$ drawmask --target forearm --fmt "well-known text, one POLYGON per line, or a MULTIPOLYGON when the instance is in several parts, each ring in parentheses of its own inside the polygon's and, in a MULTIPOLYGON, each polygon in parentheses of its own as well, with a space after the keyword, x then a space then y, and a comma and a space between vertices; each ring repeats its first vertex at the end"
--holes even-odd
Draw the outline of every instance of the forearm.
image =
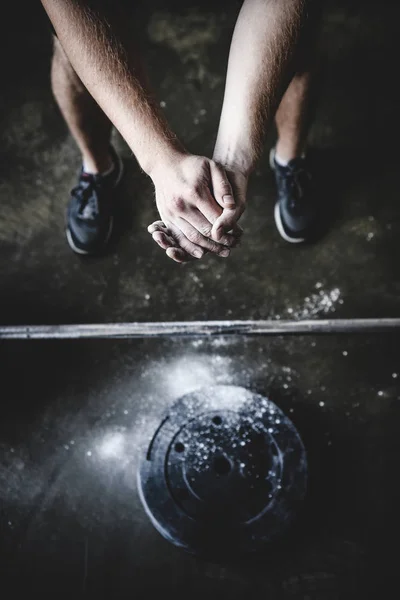
POLYGON ((157 104, 148 90, 141 71, 137 55, 131 43, 130 36, 125 36, 117 17, 103 13, 100 2, 95 3, 84 0, 42 0, 43 5, 55 29, 62 46, 76 72, 88 90, 131 148, 143 170, 150 175, 158 164, 173 160, 183 152, 184 148, 170 129, 157 104), (100 7, 95 11, 91 8, 93 4, 100 7))
POLYGON ((273 117, 278 104, 290 77, 291 62, 305 11, 306 0, 245 0, 236 23, 231 45, 223 106, 214 154, 214 160, 248 175, 254 168, 261 154, 266 131, 273 117))

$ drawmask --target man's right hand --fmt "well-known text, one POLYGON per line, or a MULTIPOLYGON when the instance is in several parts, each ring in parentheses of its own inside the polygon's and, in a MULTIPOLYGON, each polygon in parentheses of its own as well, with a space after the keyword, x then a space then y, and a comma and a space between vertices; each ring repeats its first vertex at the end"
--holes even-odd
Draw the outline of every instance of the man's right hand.
MULTIPOLYGON (((248 177, 244 175, 236 169, 229 168, 225 171, 220 165, 218 165, 228 178, 232 189, 235 201, 235 205, 220 210, 219 216, 214 222, 211 231, 211 235, 215 242, 217 236, 225 236, 224 231, 228 231, 228 233, 233 235, 235 242, 233 247, 239 244, 243 230, 237 223, 245 208, 248 177)), ((154 221, 148 228, 149 233, 152 235, 153 239, 161 248, 165 250, 168 257, 178 262, 187 262, 195 258, 184 250, 176 236, 173 236, 171 231, 163 221, 154 221)))
MULTIPOLYGON (((196 258, 200 258, 207 252, 211 252, 223 257, 229 256, 231 250, 237 243, 242 230, 237 226, 233 226, 231 233, 225 233, 216 241, 211 238, 213 227, 226 208, 230 213, 236 209, 236 203, 232 189, 224 169, 214 161, 204 157, 187 154, 181 154, 176 158, 153 169, 150 175, 155 186, 157 208, 168 235, 174 242, 175 246, 180 248, 189 255, 196 258)), ((176 260, 173 251, 169 256, 176 260)), ((155 239, 159 245, 163 246, 156 237, 155 239)))

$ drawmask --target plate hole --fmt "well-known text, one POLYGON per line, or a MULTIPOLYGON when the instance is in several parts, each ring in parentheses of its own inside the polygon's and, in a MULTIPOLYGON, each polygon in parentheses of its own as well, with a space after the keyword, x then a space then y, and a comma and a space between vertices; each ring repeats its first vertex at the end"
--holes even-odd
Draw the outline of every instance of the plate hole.
POLYGON ((215 425, 220 426, 222 423, 222 419, 221 417, 217 415, 218 416, 213 417, 212 421, 215 425))
POLYGON ((184 451, 185 447, 183 443, 179 442, 177 442, 174 447, 176 452, 181 453, 184 451))

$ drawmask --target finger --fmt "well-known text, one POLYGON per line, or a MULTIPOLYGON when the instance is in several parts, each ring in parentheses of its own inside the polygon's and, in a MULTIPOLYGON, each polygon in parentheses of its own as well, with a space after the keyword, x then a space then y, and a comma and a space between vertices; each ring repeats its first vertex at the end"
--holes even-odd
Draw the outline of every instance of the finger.
POLYGON ((187 238, 185 234, 180 228, 180 223, 181 219, 178 220, 179 225, 168 223, 166 224, 171 235, 179 247, 195 258, 198 259, 202 258, 205 252, 205 249, 198 245, 192 242, 187 238))
MULTIPOLYGON (((217 220, 223 213, 222 209, 217 203, 208 188, 206 188, 198 199, 197 203, 197 207, 200 213, 207 219, 210 224, 214 225, 217 220)), ((235 224, 231 231, 226 231, 227 234, 232 235, 237 239, 243 234, 243 230, 239 225, 235 224)), ((220 237, 217 241, 226 245, 234 247, 224 239, 225 231, 219 233, 220 237)), ((211 236, 206 237, 213 237, 212 230, 211 231, 211 236)), ((240 215, 242 211, 240 208, 240 215)))
POLYGON ((168 230, 165 225, 162 221, 156 221, 151 224, 148 228, 149 233, 151 233, 153 239, 159 246, 165 250, 170 247, 177 247, 177 244, 171 235, 169 235, 168 230))
POLYGON ((154 222, 148 226, 147 231, 151 234, 152 234, 156 231, 162 230, 162 231, 166 232, 166 227, 163 221, 156 221, 154 222))
POLYGON ((179 228, 190 242, 203 249, 203 251, 206 250, 223 257, 228 257, 230 253, 230 249, 222 244, 217 243, 211 239, 204 236, 190 223, 181 217, 178 221, 179 228))
MULTIPOLYGON (((199 198, 197 202, 197 207, 199 211, 207 220, 210 224, 214 224, 218 218, 222 215, 222 209, 216 202, 208 188, 203 191, 202 197, 199 198)), ((243 233, 243 229, 239 225, 235 224, 230 232, 229 230, 226 234, 233 235, 237 240, 243 233)), ((217 242, 233 247, 233 246, 224 239, 224 233, 223 231, 221 237, 217 242)), ((212 228, 210 233, 211 234, 205 237, 212 237, 212 228)), ((237 241, 236 243, 233 245, 237 245, 237 241)))
POLYGON ((195 260, 195 259, 189 255, 183 250, 179 248, 168 248, 166 251, 167 256, 176 262, 181 263, 190 262, 188 261, 195 260))
POLYGON ((169 236, 161 231, 155 231, 152 235, 153 240, 163 249, 165 250, 171 247, 176 247, 176 244, 174 240, 169 236))
MULTIPOLYGON (((196 230, 201 234, 202 238, 206 238, 211 240, 212 225, 198 209, 192 209, 183 220, 191 225, 196 230)), ((229 232, 220 238, 219 243, 224 246, 233 247, 237 244, 238 240, 237 236, 233 235, 233 234, 229 232)), ((202 243, 196 242, 192 238, 191 241, 209 249, 207 245, 206 246, 202 243)), ((188 237, 186 233, 186 237, 188 237)))
POLYGON ((226 231, 232 230, 235 225, 237 220, 240 218, 241 214, 238 210, 225 209, 222 214, 215 222, 212 229, 212 239, 218 242, 224 236, 226 231))
MULTIPOLYGON (((170 248, 179 248, 179 244, 173 237, 170 233, 168 229, 162 221, 156 221, 148 227, 148 231, 153 232, 152 235, 153 239, 162 249, 167 250, 170 248)), ((185 262, 188 260, 193 260, 193 257, 189 256, 183 249, 181 254, 181 252, 177 253, 180 258, 180 262, 185 262)))
POLYGON ((175 240, 168 236, 166 236, 161 232, 156 232, 153 234, 153 238, 163 250, 166 250, 168 256, 168 250, 172 250, 174 249, 179 251, 171 254, 178 257, 180 262, 187 262, 190 260, 195 260, 191 255, 177 246, 175 240), (160 236, 165 236, 165 238, 157 240, 156 238, 157 234, 160 236))
POLYGON ((232 189, 224 168, 213 161, 210 161, 210 168, 212 187, 214 197, 218 204, 224 209, 234 209, 236 205, 232 189))
POLYGON ((202 191, 201 195, 197 199, 196 205, 198 209, 204 216, 211 225, 213 224, 222 213, 222 209, 221 208, 216 201, 208 187, 205 187, 202 191))
POLYGON ((156 243, 165 250, 169 248, 177 248, 183 251, 181 252, 171 254, 182 262, 186 262, 195 258, 201 258, 201 249, 195 249, 193 246, 194 255, 191 255, 186 251, 190 249, 184 237, 184 234, 177 229, 173 228, 169 229, 163 221, 155 221, 148 229, 153 232, 152 236, 156 243), (182 243, 183 248, 179 247, 182 243), (187 247, 187 250, 183 249, 187 247))

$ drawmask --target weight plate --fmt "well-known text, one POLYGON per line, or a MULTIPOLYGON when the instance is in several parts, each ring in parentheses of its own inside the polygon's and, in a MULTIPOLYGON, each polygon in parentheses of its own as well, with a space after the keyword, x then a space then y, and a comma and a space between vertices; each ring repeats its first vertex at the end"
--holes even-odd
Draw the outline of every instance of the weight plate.
POLYGON ((164 415, 140 463, 138 471, 138 485, 140 497, 146 511, 155 527, 167 540, 191 553, 206 554, 258 551, 285 530, 293 519, 306 491, 307 465, 305 449, 298 433, 293 424, 281 410, 267 398, 239 386, 211 386, 188 394, 177 400, 164 415))

